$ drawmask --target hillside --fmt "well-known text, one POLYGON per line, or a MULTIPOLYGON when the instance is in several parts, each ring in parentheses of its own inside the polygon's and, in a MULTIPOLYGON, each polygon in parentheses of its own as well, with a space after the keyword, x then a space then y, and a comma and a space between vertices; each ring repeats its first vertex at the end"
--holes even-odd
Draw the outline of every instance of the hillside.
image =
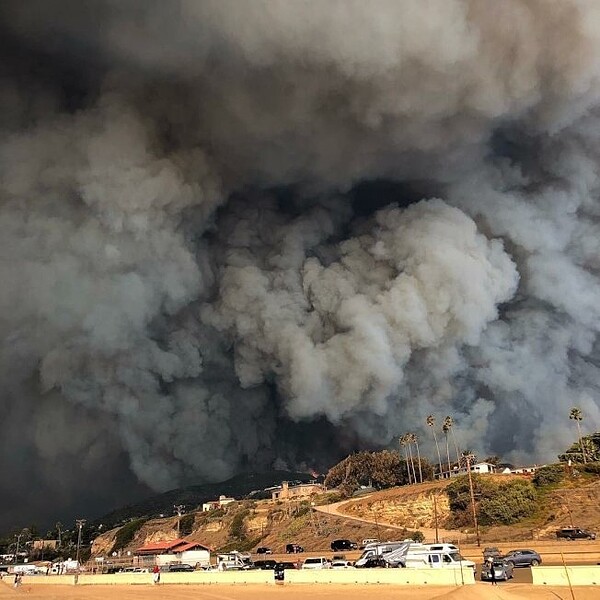
MULTIPOLYGON (((197 512, 187 517, 191 533, 185 537, 209 546, 214 549, 227 549, 252 550, 261 545, 269 546, 276 552, 282 552, 286 543, 297 543, 312 551, 328 551, 331 539, 344 538, 356 540, 372 537, 387 539, 409 536, 413 530, 422 531, 426 538, 432 540, 435 525, 434 494, 436 499, 440 537, 465 543, 475 540, 472 527, 455 530, 444 529, 451 515, 445 489, 449 482, 429 482, 422 484, 392 488, 340 503, 332 503, 338 499, 329 493, 313 499, 320 510, 315 512, 308 501, 243 500, 223 509, 206 513, 197 512), (354 521, 364 518, 367 522, 354 521)), ((540 490, 537 512, 533 516, 514 525, 481 527, 481 540, 492 543, 510 540, 553 539, 555 529, 572 523, 600 532, 600 476, 581 476, 540 490)), ((169 517, 137 522, 133 536, 120 550, 125 553, 147 543, 177 538, 177 517, 169 517)), ((92 550, 93 556, 106 555, 114 548, 116 536, 124 528, 116 528, 96 538, 92 550)), ((485 476, 505 482, 506 476, 485 476)))
POLYGON ((264 488, 280 484, 283 481, 308 481, 314 477, 306 472, 271 471, 264 473, 246 473, 237 475, 223 482, 189 486, 168 491, 148 498, 140 502, 117 509, 95 520, 94 525, 102 523, 104 527, 112 527, 140 517, 157 517, 162 514, 167 515, 173 514, 173 505, 184 505, 189 510, 193 510, 199 507, 204 503, 217 498, 221 495, 230 496, 236 498, 244 498, 256 490, 258 498, 264 488))

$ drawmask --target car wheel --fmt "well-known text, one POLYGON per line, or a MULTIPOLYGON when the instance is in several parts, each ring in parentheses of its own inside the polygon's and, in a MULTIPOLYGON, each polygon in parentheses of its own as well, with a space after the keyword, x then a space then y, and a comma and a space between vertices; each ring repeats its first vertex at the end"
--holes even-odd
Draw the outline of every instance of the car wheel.
POLYGON ((538 566, 540 564, 538 560, 537 559, 533 559, 531 562, 531 566, 538 566))

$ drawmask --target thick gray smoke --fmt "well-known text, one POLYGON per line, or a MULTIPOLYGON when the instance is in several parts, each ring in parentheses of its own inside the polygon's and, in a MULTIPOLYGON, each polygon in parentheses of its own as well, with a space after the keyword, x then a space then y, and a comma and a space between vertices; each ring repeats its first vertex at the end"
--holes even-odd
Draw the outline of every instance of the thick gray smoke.
POLYGON ((600 427, 600 177, 600 8, 595 1, 390 1, 178 0, 33 1, 1 3, 0 129, 0 330, 2 334, 1 434, 7 504, 32 496, 0 521, 15 525, 21 514, 45 519, 48 494, 64 512, 100 510, 150 488, 160 490, 193 481, 222 479, 244 468, 323 466, 355 448, 393 446, 398 435, 410 429, 429 441, 426 415, 453 415, 460 446, 518 461, 549 461, 570 442, 569 407, 581 406, 586 430, 600 427), (131 471, 139 483, 122 488, 131 471))

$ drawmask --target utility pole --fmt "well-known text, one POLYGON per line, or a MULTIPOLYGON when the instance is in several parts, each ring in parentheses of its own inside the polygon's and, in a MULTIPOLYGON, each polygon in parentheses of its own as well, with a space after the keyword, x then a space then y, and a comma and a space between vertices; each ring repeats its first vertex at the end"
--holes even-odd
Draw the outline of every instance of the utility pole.
POLYGON ((177 536, 179 539, 180 531, 180 523, 181 517, 185 512, 185 505, 174 505, 174 509, 177 515, 177 536))
POLYGON ((466 453, 463 456, 466 462, 466 466, 467 470, 469 485, 472 510, 473 514, 473 519, 476 532, 477 546, 479 547, 481 546, 480 539, 480 534, 477 520, 475 502, 474 492, 471 471, 471 461, 475 455, 466 453))
POLYGON ((80 568, 80 552, 82 537, 82 529, 87 520, 84 519, 76 519, 76 525, 78 529, 77 547, 76 552, 77 571, 79 574, 80 568))
POLYGON ((437 500, 436 494, 434 490, 433 495, 434 514, 435 528, 435 542, 439 544, 438 522, 437 500))

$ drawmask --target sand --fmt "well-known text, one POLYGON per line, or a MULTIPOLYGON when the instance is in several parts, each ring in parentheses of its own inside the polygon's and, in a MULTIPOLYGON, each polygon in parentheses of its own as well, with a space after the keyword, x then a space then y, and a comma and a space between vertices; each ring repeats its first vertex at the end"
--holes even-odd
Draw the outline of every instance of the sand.
MULTIPOLYGON (((505 584, 494 587, 486 582, 460 588, 418 586, 410 587, 405 586, 311 585, 240 585, 236 586, 222 585, 201 586, 175 585, 84 586, 32 585, 23 584, 17 591, 6 582, 0 584, 0 599, 21 598, 31 600, 161 600, 330 600, 432 600, 436 598, 443 600, 573 600, 568 587, 535 587, 529 584, 505 584)), ((574 587, 575 600, 599 600, 600 591, 597 587, 574 587)))

